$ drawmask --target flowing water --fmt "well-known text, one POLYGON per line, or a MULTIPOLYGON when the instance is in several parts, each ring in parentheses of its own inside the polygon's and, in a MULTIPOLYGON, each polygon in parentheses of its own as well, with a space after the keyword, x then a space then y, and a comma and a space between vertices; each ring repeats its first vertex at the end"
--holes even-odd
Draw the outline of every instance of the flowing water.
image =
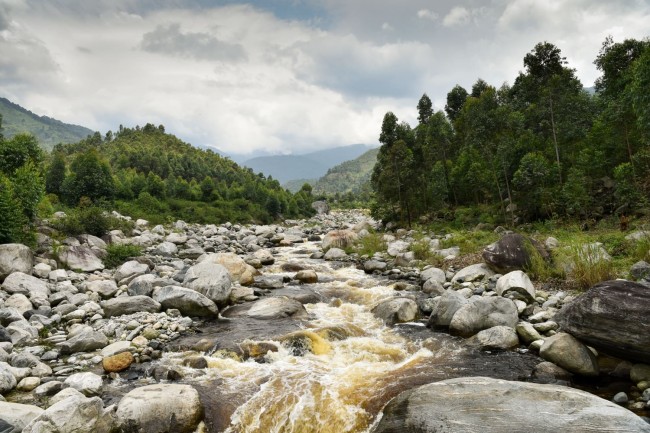
MULTIPOLYGON (((293 275, 282 271, 281 264, 291 262, 317 270, 321 282, 309 286, 323 301, 304 305, 309 314, 307 320, 258 320, 235 318, 213 325, 212 334, 221 345, 261 345, 265 347, 277 347, 277 351, 243 362, 220 352, 206 357, 209 367, 206 374, 194 378, 206 410, 207 431, 225 431, 229 433, 327 433, 362 432, 369 431, 385 404, 401 391, 429 382, 466 375, 486 375, 511 379, 524 379, 537 361, 535 357, 510 352, 491 354, 477 352, 464 346, 461 340, 426 329, 421 322, 389 328, 370 311, 379 301, 397 295, 388 282, 369 276, 353 267, 336 267, 331 264, 307 258, 317 247, 309 243, 300 248, 282 248, 276 258, 276 264, 263 270, 264 274, 293 275)), ((179 352, 168 355, 164 361, 180 366, 187 353, 179 352)))

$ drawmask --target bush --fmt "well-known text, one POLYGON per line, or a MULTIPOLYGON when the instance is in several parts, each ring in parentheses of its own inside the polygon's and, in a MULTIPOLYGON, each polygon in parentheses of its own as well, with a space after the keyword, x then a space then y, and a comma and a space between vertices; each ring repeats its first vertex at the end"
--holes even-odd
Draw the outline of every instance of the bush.
POLYGON ((128 234, 133 226, 132 222, 126 221, 115 217, 107 213, 103 208, 96 206, 88 206, 70 210, 66 217, 53 222, 53 226, 58 230, 69 236, 76 236, 82 234, 89 234, 100 237, 107 233, 109 230, 118 229, 128 234))
POLYGON ((104 265, 108 268, 115 268, 127 261, 130 258, 139 256, 143 253, 141 247, 135 245, 119 244, 111 244, 107 246, 107 256, 103 259, 104 265))
POLYGON ((602 258, 599 245, 594 244, 580 245, 570 247, 568 255, 568 277, 571 283, 578 289, 587 289, 600 282, 615 279, 617 276, 613 262, 602 258))
POLYGON ((372 257, 375 253, 380 252, 386 251, 387 245, 381 233, 369 233, 368 235, 361 237, 358 241, 356 245, 355 251, 360 255, 366 255, 372 257))

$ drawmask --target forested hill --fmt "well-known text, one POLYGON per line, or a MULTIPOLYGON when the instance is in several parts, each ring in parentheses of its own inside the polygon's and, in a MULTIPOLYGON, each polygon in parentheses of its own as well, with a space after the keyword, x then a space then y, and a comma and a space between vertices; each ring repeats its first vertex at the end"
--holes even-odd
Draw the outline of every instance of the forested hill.
POLYGON ((314 193, 319 194, 327 194, 346 193, 351 192, 357 194, 364 188, 369 188, 370 175, 376 162, 379 149, 375 148, 352 160, 344 162, 332 168, 322 177, 312 184, 314 193))
POLYGON ((268 222, 280 217, 298 217, 310 214, 311 194, 307 189, 293 194, 281 187, 278 181, 269 179, 239 166, 234 162, 211 151, 196 148, 165 132, 164 127, 148 124, 144 127, 122 128, 103 137, 97 133, 77 143, 55 146, 51 162, 46 173, 48 192, 55 193, 70 205, 76 205, 83 196, 95 201, 102 199, 115 199, 118 209, 130 215, 156 220, 166 216, 200 222, 240 222, 259 221, 268 222), (110 171, 109 185, 103 186, 95 179, 86 184, 79 184, 78 177, 95 167, 97 172, 110 171), (65 179, 55 173, 54 167, 64 164, 68 167, 65 179))
POLYGON ((30 133, 36 137, 43 148, 49 150, 55 145, 59 143, 71 143, 76 142, 85 138, 89 135, 93 134, 93 130, 77 125, 67 124, 55 119, 45 116, 40 116, 12 102, 5 98, 0 97, 0 114, 2 117, 2 132, 5 137, 10 138, 20 133, 30 133))

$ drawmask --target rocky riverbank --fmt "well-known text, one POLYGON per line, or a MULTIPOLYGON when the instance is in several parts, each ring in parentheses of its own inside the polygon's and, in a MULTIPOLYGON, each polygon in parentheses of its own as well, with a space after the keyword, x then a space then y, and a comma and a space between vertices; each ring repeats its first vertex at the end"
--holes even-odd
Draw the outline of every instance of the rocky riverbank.
MULTIPOLYGON (((351 245, 379 227, 360 212, 347 212, 265 226, 175 224, 152 227, 139 220, 133 233, 111 232, 103 240, 86 234, 59 243, 41 234, 37 253, 17 243, 0 246, 0 395, 0 432, 137 432, 262 431, 262 412, 273 414, 273 423, 288 423, 284 431, 307 431, 294 422, 304 395, 310 395, 312 407, 333 407, 330 420, 308 431, 380 431, 435 431, 440 421, 479 406, 485 413, 509 409, 508 422, 495 421, 492 431, 517 431, 520 425, 540 426, 539 432, 598 427, 602 431, 650 431, 650 425, 631 411, 646 416, 650 407, 649 273, 636 264, 638 281, 605 281, 582 295, 536 288, 522 269, 528 262, 525 236, 507 233, 483 252, 483 262, 459 268, 414 267, 413 234, 402 229, 384 234, 388 251, 369 257, 346 253, 351 245), (102 263, 108 242, 143 246, 145 253, 109 270, 102 263), (605 380, 613 385, 602 392, 610 401, 567 387, 605 380), (351 369, 340 380, 359 381, 351 391, 328 383, 333 370, 351 369), (528 401, 547 416, 538 418, 523 408, 528 401), (260 410, 255 404, 276 399, 278 408, 260 410), (454 413, 434 412, 442 397, 454 413), (469 389, 474 398, 453 399, 460 389, 469 389), (377 413, 394 397, 381 418, 377 413), (487 375, 497 379, 462 377, 487 375), (547 425, 548 412, 556 423, 547 425)), ((434 233, 425 239, 433 252, 450 260, 459 254, 458 248, 441 249, 434 233)), ((461 431, 462 420, 444 425, 450 431, 461 431)), ((547 248, 535 243, 541 254, 547 248)))

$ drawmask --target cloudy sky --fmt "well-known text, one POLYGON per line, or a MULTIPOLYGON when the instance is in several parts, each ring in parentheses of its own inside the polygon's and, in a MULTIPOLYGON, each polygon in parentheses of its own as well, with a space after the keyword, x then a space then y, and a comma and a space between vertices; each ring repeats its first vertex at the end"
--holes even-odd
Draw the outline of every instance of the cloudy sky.
POLYGON ((447 92, 457 83, 469 89, 479 76, 495 86, 512 81, 523 67, 522 58, 538 42, 546 40, 559 46, 585 86, 591 86, 598 74, 592 63, 607 34, 617 40, 650 36, 650 0, 250 0, 0 0, 0 95, 33 111, 103 132, 117 129, 119 125, 164 124, 168 131, 195 145, 212 146, 235 155, 265 150, 271 153, 299 153, 355 143, 376 144, 382 117, 389 110, 408 123, 415 123, 417 100, 426 91, 437 109, 443 109, 447 92))

